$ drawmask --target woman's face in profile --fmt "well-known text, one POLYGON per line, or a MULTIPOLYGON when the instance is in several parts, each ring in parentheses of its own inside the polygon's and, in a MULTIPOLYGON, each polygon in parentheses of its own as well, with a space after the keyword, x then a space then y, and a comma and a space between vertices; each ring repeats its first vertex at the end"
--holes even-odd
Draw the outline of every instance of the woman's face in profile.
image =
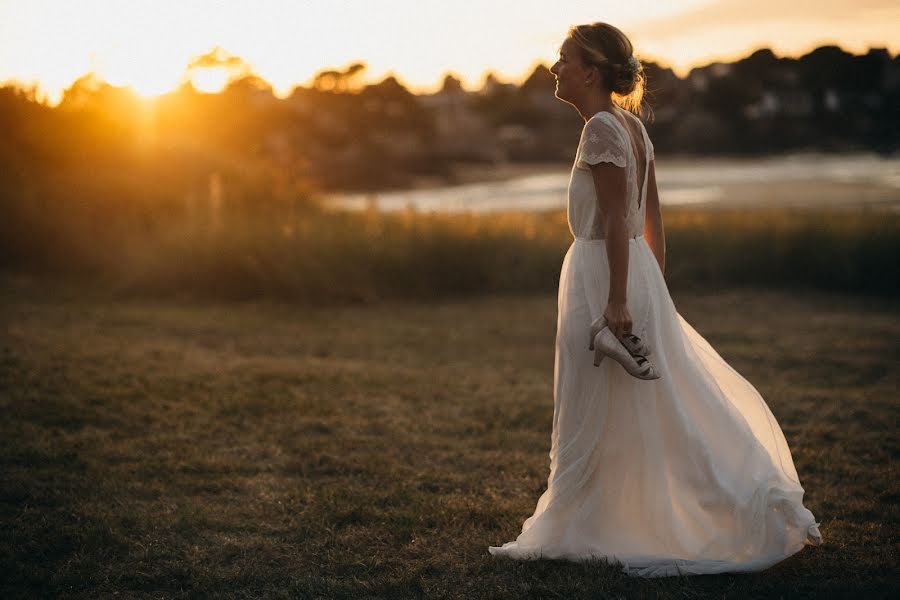
POLYGON ((589 73, 589 69, 583 64, 577 44, 570 38, 566 38, 559 49, 559 58, 550 70, 556 77, 556 88, 555 97, 565 101, 571 101, 585 86, 585 80, 589 73))

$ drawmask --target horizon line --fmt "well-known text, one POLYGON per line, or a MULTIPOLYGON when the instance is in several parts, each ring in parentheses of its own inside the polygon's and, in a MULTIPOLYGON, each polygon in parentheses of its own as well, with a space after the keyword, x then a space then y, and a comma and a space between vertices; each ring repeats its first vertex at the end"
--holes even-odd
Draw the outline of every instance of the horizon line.
MULTIPOLYGON (((378 84, 392 78, 413 95, 429 95, 440 92, 447 77, 451 76, 458 80, 462 89, 467 92, 476 92, 483 89, 488 76, 493 76, 499 83, 520 86, 540 67, 550 68, 545 59, 535 59, 518 75, 502 74, 496 68, 487 67, 481 73, 476 84, 466 84, 467 78, 450 67, 440 74, 436 83, 429 85, 417 85, 411 83, 393 69, 383 70, 380 75, 363 78, 355 90, 378 84)), ((847 49, 839 43, 826 43, 816 42, 797 52, 780 54, 769 45, 760 45, 733 55, 713 55, 680 69, 650 54, 641 57, 641 63, 655 65, 664 70, 670 70, 680 79, 686 79, 693 71, 719 64, 733 64, 763 50, 768 50, 779 59, 799 60, 820 48, 835 47, 852 56, 865 56, 874 51, 885 50, 893 61, 900 57, 900 52, 892 53, 888 43, 880 46, 869 44, 864 52, 858 53, 847 49)), ((215 45, 206 52, 189 57, 186 61, 181 80, 170 88, 161 93, 147 94, 140 93, 130 84, 115 85, 92 69, 81 73, 59 89, 57 102, 50 102, 50 92, 37 79, 28 80, 12 77, 0 81, 0 87, 14 87, 24 90, 35 90, 37 100, 46 105, 55 106, 61 102, 64 92, 80 79, 93 75, 100 81, 116 88, 129 88, 142 98, 155 98, 171 93, 188 84, 197 89, 189 75, 192 61, 223 48, 215 45)), ((228 78, 220 88, 212 92, 197 91, 213 94, 221 92, 231 83, 248 76, 256 77, 267 85, 275 98, 286 99, 298 88, 312 89, 317 76, 326 71, 338 71, 358 62, 368 68, 365 59, 353 59, 346 62, 342 67, 332 66, 323 66, 307 79, 294 82, 288 88, 281 90, 259 73, 249 63, 243 62, 248 68, 244 71, 228 78)), ((215 64, 203 68, 223 68, 215 64)), ((242 60, 241 56, 228 54, 242 60)))

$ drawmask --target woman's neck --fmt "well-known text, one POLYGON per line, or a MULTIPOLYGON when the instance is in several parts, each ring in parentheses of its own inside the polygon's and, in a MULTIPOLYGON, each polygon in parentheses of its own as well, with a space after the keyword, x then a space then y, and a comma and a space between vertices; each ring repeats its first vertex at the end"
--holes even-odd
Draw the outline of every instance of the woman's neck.
POLYGON ((613 113, 615 105, 612 101, 611 95, 592 95, 584 100, 581 104, 576 107, 582 118, 586 121, 601 111, 613 113))

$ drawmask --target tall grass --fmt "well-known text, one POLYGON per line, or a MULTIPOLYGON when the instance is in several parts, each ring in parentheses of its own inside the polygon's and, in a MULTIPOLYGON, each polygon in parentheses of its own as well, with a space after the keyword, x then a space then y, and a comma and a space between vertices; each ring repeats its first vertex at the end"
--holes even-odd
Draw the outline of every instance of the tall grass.
MULTIPOLYGON (((556 289, 562 258, 571 239, 564 212, 488 214, 381 213, 377 211, 347 212, 326 210, 312 202, 254 206, 251 201, 211 204, 205 200, 191 205, 91 204, 87 202, 62 206, 65 210, 31 207, 7 218, 3 246, 6 268, 45 272, 82 279, 121 293, 166 294, 179 293, 221 299, 280 297, 310 303, 367 301, 390 298, 430 298, 500 292, 548 292, 556 289)), ((667 279, 671 287, 744 285, 811 288, 893 296, 898 293, 897 258, 900 254, 900 216, 888 212, 669 208, 664 210, 667 244, 667 279)))
POLYGON ((886 211, 818 210, 764 208, 758 209, 700 210, 696 209, 669 210, 665 212, 667 240, 667 279, 675 286, 705 284, 748 285, 829 290, 892 296, 898 294, 898 258, 900 254, 900 215, 886 211))

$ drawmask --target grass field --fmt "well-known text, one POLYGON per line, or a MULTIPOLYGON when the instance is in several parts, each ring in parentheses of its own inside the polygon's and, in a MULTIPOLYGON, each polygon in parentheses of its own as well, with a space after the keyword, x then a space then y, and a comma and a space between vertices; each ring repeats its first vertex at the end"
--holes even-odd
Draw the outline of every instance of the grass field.
POLYGON ((900 589, 898 570, 898 407, 900 310, 892 300, 813 293, 752 290, 677 293, 677 309, 763 394, 785 431, 806 494, 805 503, 819 520, 826 544, 803 551, 761 574, 634 580, 609 567, 551 561, 519 563, 491 558, 486 547, 514 539, 546 484, 549 461, 556 298, 548 294, 364 306, 308 307, 276 302, 218 303, 107 299, 100 294, 8 276, 2 279, 4 332, 0 357, 2 562, 2 597, 451 598, 590 598, 894 597, 900 589))

